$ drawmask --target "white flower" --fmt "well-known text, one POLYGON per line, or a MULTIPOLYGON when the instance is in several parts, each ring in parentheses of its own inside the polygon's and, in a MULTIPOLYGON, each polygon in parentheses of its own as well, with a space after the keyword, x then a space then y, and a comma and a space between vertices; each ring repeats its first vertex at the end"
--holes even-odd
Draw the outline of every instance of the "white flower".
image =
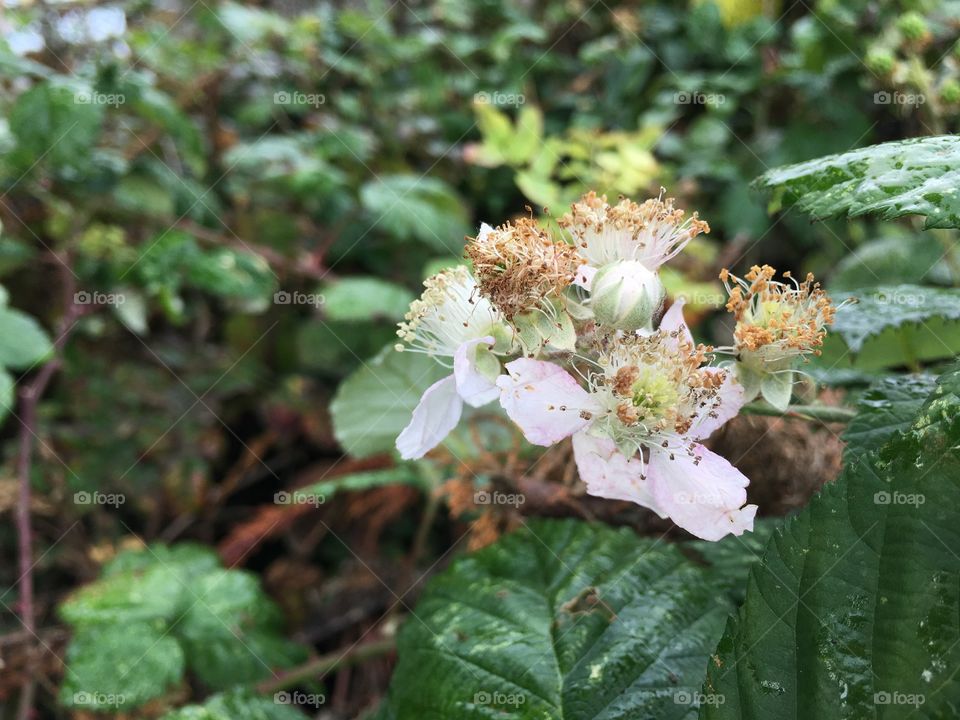
POLYGON ((495 381, 500 371, 500 364, 493 351, 507 352, 512 344, 512 337, 499 312, 484 298, 479 295, 476 283, 465 266, 459 266, 442 272, 424 281, 425 290, 420 299, 413 302, 404 322, 399 324, 398 335, 405 343, 397 344, 397 350, 425 352, 445 364, 452 363, 452 374, 436 382, 425 391, 408 424, 396 440, 396 447, 404 459, 420 458, 444 439, 460 420, 464 402, 476 408, 497 398, 498 392, 495 381))
POLYGON ((701 233, 709 232, 709 226, 695 214, 684 220, 684 210, 674 209, 673 200, 649 199, 640 204, 622 197, 616 205, 607 204, 606 198, 591 191, 571 206, 571 211, 559 219, 559 224, 571 234, 575 245, 587 263, 578 269, 576 283, 590 290, 594 274, 601 268, 613 262, 626 260, 639 262, 652 273, 664 263, 677 255, 690 240, 701 233))
POLYGON ((743 392, 730 373, 703 365, 706 349, 695 345, 682 319, 682 303, 675 303, 667 313, 656 334, 624 338, 603 359, 602 372, 590 374, 588 390, 562 368, 551 363, 524 358, 505 365, 509 374, 498 379, 503 407, 531 443, 548 446, 572 434, 577 466, 590 494, 636 502, 673 521, 696 536, 710 540, 752 529, 756 506, 745 505, 748 480, 727 461, 698 443, 737 413, 743 403, 743 392))

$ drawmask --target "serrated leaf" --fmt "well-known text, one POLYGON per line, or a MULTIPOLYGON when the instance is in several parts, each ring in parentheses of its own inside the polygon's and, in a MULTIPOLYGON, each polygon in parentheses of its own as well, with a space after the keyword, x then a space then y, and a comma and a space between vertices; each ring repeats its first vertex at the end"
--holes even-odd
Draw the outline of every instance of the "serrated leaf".
POLYGON ((825 367, 852 367, 863 370, 873 370, 955 356, 960 350, 960 291, 912 285, 898 285, 859 289, 843 296, 855 298, 857 302, 839 308, 823 348, 823 354, 818 364, 825 367))
POLYGON ((52 353, 53 347, 46 332, 35 319, 24 313, 8 307, 1 307, 0 312, 0 366, 25 370, 52 353))
POLYGON ((414 294, 402 286, 374 277, 346 277, 323 286, 323 312, 330 320, 353 322, 378 319, 401 320, 407 311, 410 303, 414 300, 414 294))
POLYGON ((248 690, 235 690, 212 696, 203 705, 190 705, 168 713, 162 716, 161 720, 305 720, 305 716, 288 703, 280 702, 284 698, 258 696, 248 690))
POLYGON ((878 379, 857 401, 858 413, 847 426, 842 438, 846 442, 845 457, 848 462, 854 462, 870 452, 878 450, 898 432, 907 431, 937 383, 936 375, 905 375, 878 379))
POLYGON ((166 634, 164 624, 143 622, 92 626, 79 630, 72 639, 66 653, 66 672, 60 691, 60 700, 63 705, 82 711, 127 712, 153 698, 159 697, 181 681, 184 671, 184 658, 182 650, 174 638, 166 634))
POLYGON ((412 412, 425 389, 450 372, 431 358, 421 353, 399 352, 389 345, 375 358, 356 371, 340 385, 330 407, 336 438, 347 453, 359 457, 392 450, 397 437, 410 420, 412 412))
POLYGON ((361 188, 360 195, 363 206, 374 219, 376 227, 402 240, 415 239, 425 243, 436 249, 460 255, 464 244, 464 238, 470 231, 467 212, 463 202, 451 187, 437 178, 408 175, 395 175, 382 177, 367 183, 361 188))
POLYGON ((886 143, 774 169, 761 176, 756 182, 758 186, 776 192, 777 199, 785 205, 795 204, 818 219, 845 214, 853 217, 875 212, 886 220, 912 214, 925 216, 925 228, 960 227, 960 137, 950 135, 918 138, 886 143))
POLYGON ((840 720, 881 717, 951 718, 960 700, 960 686, 954 671, 960 664, 960 594, 957 583, 960 561, 955 549, 960 543, 960 424, 959 372, 944 377, 909 433, 896 435, 879 450, 847 465, 838 480, 830 484, 769 543, 762 562, 752 570, 743 607, 729 623, 717 651, 716 662, 709 662, 705 694, 723 698, 724 702, 701 707, 701 719, 834 717, 840 720))
POLYGON ((520 719, 563 718, 569 720, 647 717, 665 719, 690 717, 695 711, 687 701, 700 684, 705 660, 730 608, 723 592, 709 581, 708 571, 686 559, 676 547, 636 536, 632 531, 572 521, 539 520, 472 555, 459 559, 445 572, 431 580, 415 610, 416 619, 404 624, 398 639, 399 661, 390 687, 390 708, 398 718, 447 719, 508 717, 520 719))

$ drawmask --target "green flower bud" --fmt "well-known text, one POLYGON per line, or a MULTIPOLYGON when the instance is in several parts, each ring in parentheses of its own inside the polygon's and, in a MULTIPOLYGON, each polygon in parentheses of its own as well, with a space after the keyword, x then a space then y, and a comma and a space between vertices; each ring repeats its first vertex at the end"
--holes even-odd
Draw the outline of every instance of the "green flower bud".
POLYGON ((923 39, 929 32, 926 20, 923 16, 916 12, 907 12, 900 16, 897 21, 897 27, 906 39, 913 41, 918 41, 923 39))
POLYGON ((665 290, 657 274, 651 271, 638 261, 616 261, 601 268, 592 279, 590 304, 596 320, 603 325, 630 332, 640 329, 652 330, 654 317, 661 307, 665 296, 665 290))
POLYGON ((887 75, 891 73, 895 64, 895 57, 891 52, 885 49, 876 48, 869 51, 866 57, 866 66, 873 72, 879 75, 887 75))
POLYGON ((947 104, 955 104, 960 103, 960 82, 953 79, 949 79, 944 82, 940 92, 942 101, 947 104))

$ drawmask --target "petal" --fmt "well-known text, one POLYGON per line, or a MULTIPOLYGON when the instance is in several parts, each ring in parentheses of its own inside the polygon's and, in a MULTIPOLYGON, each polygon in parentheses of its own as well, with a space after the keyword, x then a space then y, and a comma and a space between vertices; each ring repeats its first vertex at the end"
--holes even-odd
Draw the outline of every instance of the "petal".
POLYGON ((677 298, 663 316, 659 325, 659 329, 667 333, 671 333, 675 331, 679 332, 678 341, 674 344, 677 348, 681 343, 694 345, 693 337, 683 317, 683 307, 686 301, 682 298, 677 298))
POLYGON ((752 530, 757 505, 745 505, 748 479, 725 459, 698 444, 692 447, 692 456, 685 448, 672 452, 659 447, 652 447, 648 469, 648 480, 656 501, 676 524, 692 534, 705 540, 716 541, 729 534, 740 535, 746 530, 752 530))
POLYGON ((725 377, 718 389, 718 393, 714 402, 709 406, 701 409, 693 421, 688 433, 689 437, 696 440, 704 439, 728 421, 737 415, 746 401, 743 387, 737 380, 732 369, 726 370, 712 367, 704 369, 711 374, 725 373, 725 377))
POLYGON ((585 432, 578 432, 573 437, 573 448, 579 475, 586 485, 588 493, 593 496, 633 502, 652 510, 662 517, 667 517, 658 506, 645 477, 644 464, 641 458, 637 456, 629 458, 618 450, 614 442, 607 438, 596 437, 585 432))
POLYGON ((495 343, 495 339, 492 335, 480 338, 469 340, 461 344, 454 353, 454 375, 456 379, 457 391, 463 400, 473 407, 479 407, 495 400, 499 396, 499 391, 494 381, 485 375, 478 366, 478 352, 483 352, 483 346, 492 347, 495 343))
POLYGON ((403 459, 418 459, 441 442, 457 424, 461 416, 463 401, 458 393, 454 376, 450 375, 431 385, 423 394, 419 403, 413 412, 411 420, 398 437, 396 441, 396 447, 403 459))
POLYGON ((519 426, 527 440, 536 445, 549 446, 587 426, 591 420, 590 414, 599 411, 599 406, 589 393, 580 386, 576 379, 559 366, 549 362, 520 358, 505 365, 509 374, 498 377, 497 384, 501 390, 500 401, 511 420, 519 426))
POLYGON ((593 279, 599 269, 584 263, 577 268, 573 284, 578 286, 588 291, 591 289, 593 279))

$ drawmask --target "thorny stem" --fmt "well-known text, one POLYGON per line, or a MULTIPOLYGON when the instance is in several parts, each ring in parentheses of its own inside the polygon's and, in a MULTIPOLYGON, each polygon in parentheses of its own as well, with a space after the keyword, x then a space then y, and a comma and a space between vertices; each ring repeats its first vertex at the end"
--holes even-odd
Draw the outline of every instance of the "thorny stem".
POLYGON ((763 401, 755 401, 742 407, 740 413, 750 415, 772 416, 815 421, 845 423, 853 419, 857 413, 853 408, 838 406, 814 405, 793 405, 782 411, 763 401))
POLYGON ((332 671, 360 663, 372 658, 387 654, 396 648, 395 638, 391 637, 369 642, 356 646, 344 653, 337 651, 319 657, 260 684, 256 688, 259 693, 270 694, 295 686, 303 682, 314 680, 332 671))
MULTIPOLYGON (((32 530, 30 513, 31 497, 31 472, 36 423, 37 405, 53 376, 62 365, 62 351, 78 317, 82 314, 82 307, 74 302, 76 279, 70 266, 58 258, 63 268, 65 304, 65 310, 59 321, 52 355, 32 380, 22 388, 19 394, 21 407, 17 472, 19 484, 16 514, 19 572, 19 608, 21 620, 25 630, 32 636, 36 636, 36 621, 33 591, 33 573, 32 530)), ((35 685, 32 679, 23 686, 20 696, 17 715, 18 720, 27 720, 32 710, 35 685)), ((29 662, 33 663, 32 655, 29 662)))

